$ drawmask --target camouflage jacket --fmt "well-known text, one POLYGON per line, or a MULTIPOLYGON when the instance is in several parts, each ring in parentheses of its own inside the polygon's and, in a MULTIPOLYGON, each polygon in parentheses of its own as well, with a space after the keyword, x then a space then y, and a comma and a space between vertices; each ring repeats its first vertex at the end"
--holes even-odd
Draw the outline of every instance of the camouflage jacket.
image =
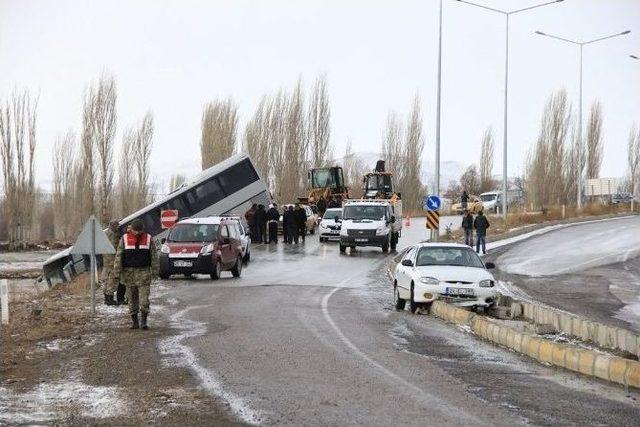
MULTIPOLYGON (((119 233, 112 230, 109 227, 105 233, 112 246, 117 250, 119 243, 119 233)), ((103 267, 107 269, 113 269, 114 265, 115 256, 111 254, 104 254, 103 257, 103 267)))
POLYGON ((114 267, 114 277, 118 279, 123 284, 127 286, 139 286, 150 285, 152 280, 158 276, 159 266, 159 258, 157 248, 153 239, 150 246, 151 258, 151 266, 147 268, 130 268, 122 267, 122 259, 124 248, 124 241, 122 236, 119 241, 115 256, 114 267))

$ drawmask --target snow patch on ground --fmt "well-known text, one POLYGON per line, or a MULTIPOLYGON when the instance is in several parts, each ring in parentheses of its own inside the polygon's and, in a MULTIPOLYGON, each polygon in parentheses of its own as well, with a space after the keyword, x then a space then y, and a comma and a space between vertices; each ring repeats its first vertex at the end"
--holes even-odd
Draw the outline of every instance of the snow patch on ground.
POLYGON ((218 377, 199 363, 194 353, 183 341, 190 338, 204 335, 207 331, 205 323, 192 320, 186 318, 186 313, 192 309, 203 307, 193 307, 177 312, 170 317, 170 325, 179 330, 179 334, 164 339, 158 344, 160 352, 167 358, 163 361, 169 366, 177 366, 190 368, 196 375, 205 389, 212 394, 221 399, 227 404, 234 415, 249 424, 258 424, 262 421, 260 415, 249 407, 248 403, 240 397, 226 390, 218 377))
MULTIPOLYGON (((628 218, 604 225, 593 222, 570 225, 561 225, 549 227, 519 236, 520 239, 547 233, 556 229, 556 232, 527 241, 513 248, 498 258, 497 263, 504 272, 535 277, 559 275, 619 262, 623 262, 640 255, 640 218, 628 218)), ((514 239, 507 239, 494 244, 503 245, 514 239)))
POLYGON ((17 424, 46 423, 62 419, 71 413, 76 411, 79 416, 99 419, 114 417, 126 412, 125 396, 117 387, 96 387, 85 384, 75 379, 48 383, 43 383, 32 389, 21 393, 15 393, 4 387, 0 387, 0 423, 17 424))

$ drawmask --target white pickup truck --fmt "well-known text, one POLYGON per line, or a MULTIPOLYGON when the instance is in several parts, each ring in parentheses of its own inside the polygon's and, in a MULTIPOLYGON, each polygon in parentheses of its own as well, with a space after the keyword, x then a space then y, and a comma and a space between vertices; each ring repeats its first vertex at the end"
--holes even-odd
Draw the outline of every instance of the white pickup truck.
POLYGON ((392 200, 346 200, 343 204, 343 215, 340 233, 340 252, 345 252, 348 246, 353 250, 357 246, 367 246, 380 247, 383 252, 394 250, 401 235, 402 227, 402 205, 401 200, 390 201, 392 200))

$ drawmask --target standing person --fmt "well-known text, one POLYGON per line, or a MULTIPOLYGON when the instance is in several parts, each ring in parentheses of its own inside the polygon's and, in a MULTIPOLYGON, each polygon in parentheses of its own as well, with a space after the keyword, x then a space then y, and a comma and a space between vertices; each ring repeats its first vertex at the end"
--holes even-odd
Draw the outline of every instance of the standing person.
POLYGON ((297 222, 297 234, 302 237, 302 241, 304 242, 306 237, 306 226, 307 216, 304 208, 300 204, 296 204, 296 209, 295 213, 297 222))
MULTIPOLYGON (((119 305, 119 299, 114 301, 114 294, 118 289, 118 282, 114 278, 113 271, 115 256, 112 254, 102 254, 103 266, 101 276, 101 283, 103 287, 105 305, 119 305)), ((105 233, 109 241, 116 250, 120 241, 119 224, 117 220, 110 220, 106 233, 105 233)))
POLYGON ((469 197, 465 189, 462 194, 461 199, 462 209, 465 210, 467 209, 467 205, 468 203, 469 197))
POLYGON ((282 222, 282 226, 283 238, 284 243, 291 243, 292 239, 292 236, 289 231, 290 224, 292 220, 292 214, 288 207, 284 206, 282 217, 283 218, 282 222))
POLYGON ((482 209, 478 214, 474 221, 473 225, 476 230, 476 252, 480 253, 481 246, 483 254, 486 254, 486 231, 490 226, 488 219, 483 214, 482 209))
POLYGON ((327 208, 327 203, 323 196, 320 196, 319 200, 317 201, 316 205, 318 209, 319 217, 322 218, 327 208))
POLYGON ((131 230, 124 234, 120 240, 114 262, 114 277, 123 283, 126 287, 126 291, 129 302, 129 311, 132 321, 131 329, 148 329, 147 320, 150 308, 149 298, 151 281, 158 275, 159 263, 158 254, 151 235, 144 231, 142 219, 135 219, 131 224, 131 230), (138 315, 139 311, 141 315, 141 323, 138 322, 138 315))
POLYGON ((257 238, 257 242, 263 243, 267 243, 266 236, 266 227, 267 217, 264 205, 260 204, 257 206, 257 210, 255 214, 255 218, 257 238))
POLYGON ((257 235, 258 235, 257 231, 256 222, 255 218, 257 210, 257 204, 253 203, 251 207, 245 214, 245 218, 249 227, 250 231, 251 238, 253 241, 257 241, 257 235))
POLYGON ((273 202, 273 204, 267 212, 268 228, 269 235, 268 239, 268 243, 277 243, 277 238, 278 222, 280 218, 280 214, 277 208, 277 204, 273 202))
POLYGON ((327 208, 336 208, 340 207, 336 197, 334 196, 332 196, 327 206, 327 208))
POLYGON ((465 239, 465 244, 471 247, 474 245, 473 240, 474 218, 472 214, 471 214, 468 209, 464 211, 464 216, 462 220, 462 227, 464 231, 465 239))
MULTIPOLYGON (((287 235, 288 243, 298 243, 297 226, 296 214, 295 214, 293 206, 288 206, 285 212, 287 215, 288 220, 287 221, 287 235)), ((283 230, 284 232, 284 225, 283 230)))

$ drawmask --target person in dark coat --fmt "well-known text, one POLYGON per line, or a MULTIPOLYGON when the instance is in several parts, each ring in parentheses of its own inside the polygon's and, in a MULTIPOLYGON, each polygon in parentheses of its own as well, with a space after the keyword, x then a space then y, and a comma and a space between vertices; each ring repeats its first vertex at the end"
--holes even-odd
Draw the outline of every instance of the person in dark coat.
POLYGON ((318 211, 320 219, 321 218, 323 217, 325 212, 327 208, 327 203, 323 196, 321 196, 317 202, 316 204, 318 211))
POLYGON ((262 243, 266 243, 266 229, 267 217, 264 205, 260 204, 257 209, 255 216, 257 239, 256 241, 262 243))
POLYGON ((464 210, 464 215, 462 221, 462 227, 464 231, 465 237, 465 244, 471 247, 474 245, 473 240, 474 219, 473 215, 468 210, 464 210))
POLYGON ((468 209, 467 208, 469 197, 465 189, 462 194, 461 199, 462 209, 464 210, 468 209))
POLYGON ((336 197, 334 195, 330 200, 327 206, 327 208, 339 208, 340 206, 340 205, 336 197))
POLYGON ((277 236, 278 222, 280 218, 280 214, 275 203, 270 207, 267 213, 268 229, 269 234, 268 239, 268 243, 277 243, 277 236))
POLYGON ((297 228, 297 235, 301 237, 303 242, 305 241, 306 233, 306 225, 307 217, 305 209, 297 203, 295 212, 297 228))
POLYGON ((287 243, 298 243, 297 228, 296 216, 294 210, 293 206, 288 206, 285 210, 283 217, 283 232, 286 232, 286 239, 285 237, 287 243), (285 217, 286 219, 286 226, 285 223, 285 217))
POLYGON ((476 230, 476 252, 479 253, 481 246, 483 254, 486 254, 486 232, 490 225, 488 219, 484 216, 483 211, 479 211, 474 221, 473 225, 476 230))
POLYGON ((254 242, 258 240, 257 236, 258 236, 255 217, 257 210, 257 204, 254 203, 251 207, 245 214, 245 218, 249 227, 250 231, 251 238, 254 242))

